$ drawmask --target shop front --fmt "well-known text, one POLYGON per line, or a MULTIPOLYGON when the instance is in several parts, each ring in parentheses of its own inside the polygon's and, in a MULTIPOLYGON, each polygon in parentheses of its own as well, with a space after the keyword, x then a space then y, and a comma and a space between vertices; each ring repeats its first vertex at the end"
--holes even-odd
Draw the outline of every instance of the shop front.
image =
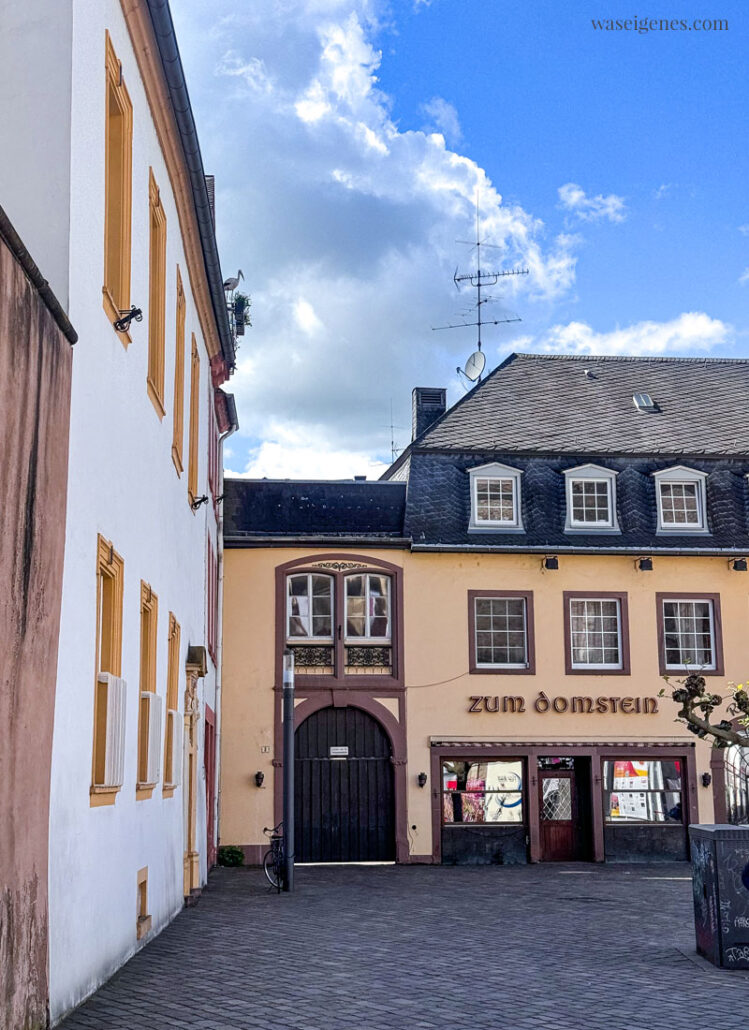
POLYGON ((529 862, 611 861, 679 861, 688 857, 687 825, 697 819, 696 763, 693 745, 573 744, 520 745, 506 742, 468 742, 431 740, 433 860, 445 864, 512 864, 529 862))

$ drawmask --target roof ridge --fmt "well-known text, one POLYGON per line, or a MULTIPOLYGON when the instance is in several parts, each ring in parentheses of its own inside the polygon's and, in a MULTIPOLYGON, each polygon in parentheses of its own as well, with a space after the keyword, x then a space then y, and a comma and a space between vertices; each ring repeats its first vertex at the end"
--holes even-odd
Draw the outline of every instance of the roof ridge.
POLYGON ((566 361, 573 361, 629 363, 650 362, 659 363, 698 364, 702 365, 713 364, 749 364, 749 358, 676 356, 638 355, 556 354, 531 352, 516 352, 514 356, 523 359, 566 361))

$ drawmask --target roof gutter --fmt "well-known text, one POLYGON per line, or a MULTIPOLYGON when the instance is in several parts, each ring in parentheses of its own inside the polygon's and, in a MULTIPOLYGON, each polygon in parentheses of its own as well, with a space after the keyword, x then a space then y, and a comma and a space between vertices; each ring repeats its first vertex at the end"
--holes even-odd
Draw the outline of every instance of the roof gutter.
POLYGON ((2 206, 0 206, 0 235, 18 262, 65 337, 72 345, 77 342, 78 336, 61 304, 23 243, 2 206))
POLYGON ((222 353, 229 370, 233 370, 236 362, 234 342, 230 330, 213 220, 201 152, 168 0, 146 0, 154 32, 190 179, 201 245, 214 315, 218 329, 222 353))
POLYGON ((365 536, 296 535, 290 536, 269 535, 265 536, 258 535, 248 536, 233 534, 226 534, 224 542, 226 548, 294 547, 298 544, 303 544, 307 546, 365 546, 372 547, 406 549, 410 547, 411 543, 410 538, 392 538, 365 536))
POLYGON ((439 544, 413 544, 411 548, 412 552, 455 553, 503 553, 526 554, 537 553, 547 555, 568 554, 625 555, 658 555, 700 557, 749 556, 749 545, 743 549, 735 548, 692 549, 644 546, 638 547, 627 546, 623 547, 584 547, 565 545, 511 545, 461 544, 457 545, 439 544))

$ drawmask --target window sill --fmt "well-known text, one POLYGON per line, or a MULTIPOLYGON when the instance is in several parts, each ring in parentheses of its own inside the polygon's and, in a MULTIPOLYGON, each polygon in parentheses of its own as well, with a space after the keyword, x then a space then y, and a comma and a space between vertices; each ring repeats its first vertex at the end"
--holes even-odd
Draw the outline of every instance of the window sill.
POLYGON ((157 388, 150 377, 147 377, 147 389, 148 395, 160 421, 164 418, 166 411, 162 398, 157 388))
POLYGON ((659 526, 656 531, 656 535, 671 536, 711 536, 712 534, 709 529, 702 528, 695 526, 659 526))
POLYGON ((136 800, 142 800, 149 799, 152 797, 156 784, 143 784, 139 783, 136 787, 136 800))
POLYGON ((469 668, 469 675, 479 674, 480 675, 535 675, 535 668, 528 665, 519 666, 501 665, 477 665, 469 668))
POLYGON ((571 666, 566 670, 566 674, 571 676, 580 675, 593 675, 597 676, 618 675, 630 675, 630 669, 622 667, 580 666, 571 666))
POLYGON ((90 786, 90 807, 96 807, 111 806, 115 804, 117 795, 120 791, 121 787, 112 787, 97 785, 90 786))
POLYGON ((120 312, 115 303, 107 287, 102 286, 103 308, 109 320, 110 324, 123 345, 126 349, 132 341, 131 335, 127 331, 121 332, 114 330, 113 322, 121 317, 120 312))
POLYGON ((469 533, 509 533, 521 534, 526 531, 522 525, 513 525, 497 523, 497 524, 480 524, 469 523, 468 530, 469 533))
POLYGON ((143 938, 150 932, 152 924, 152 917, 150 915, 138 917, 136 931, 137 940, 141 940, 143 938))
POLYGON ((162 793, 162 796, 164 799, 173 797, 177 787, 176 783, 172 785, 164 785, 162 793))
POLYGON ((605 526, 592 524, 589 526, 575 524, 573 525, 566 525, 564 532, 570 534, 594 534, 621 535, 621 531, 617 524, 613 526, 609 525, 605 526))

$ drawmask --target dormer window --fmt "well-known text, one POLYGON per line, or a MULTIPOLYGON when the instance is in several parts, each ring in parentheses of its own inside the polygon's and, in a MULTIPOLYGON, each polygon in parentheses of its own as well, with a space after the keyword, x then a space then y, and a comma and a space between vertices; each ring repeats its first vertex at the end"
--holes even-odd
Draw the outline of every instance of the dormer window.
POLYGON ((566 518, 565 531, 570 532, 619 532, 616 510, 616 472, 591 464, 586 464, 565 471, 566 489, 566 518))
POLYGON ((470 530, 479 531, 509 531, 522 532, 520 484, 521 474, 519 470, 497 463, 493 463, 470 470, 471 505, 470 530))
POLYGON ((708 532, 706 513, 706 473, 680 466, 654 473, 656 488, 658 515, 658 531, 685 534, 701 533, 708 532))

